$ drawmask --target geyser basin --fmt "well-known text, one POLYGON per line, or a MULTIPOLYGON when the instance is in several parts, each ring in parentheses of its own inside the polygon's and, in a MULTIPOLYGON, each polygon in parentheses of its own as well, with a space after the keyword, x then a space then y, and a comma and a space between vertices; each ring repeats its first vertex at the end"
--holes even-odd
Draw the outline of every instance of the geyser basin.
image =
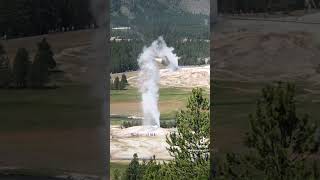
POLYGON ((174 71, 178 69, 178 57, 173 52, 174 48, 167 46, 163 38, 160 37, 152 43, 150 47, 144 47, 143 52, 139 55, 138 61, 140 69, 139 80, 139 88, 142 95, 142 101, 143 117, 144 115, 143 121, 143 125, 146 127, 160 128, 160 115, 158 107, 159 89, 159 68, 157 63, 161 63, 171 70, 174 71))
POLYGON ((166 135, 176 130, 174 128, 170 129, 157 128, 154 133, 157 136, 150 136, 146 133, 146 129, 142 126, 136 126, 123 129, 116 126, 112 126, 110 131, 111 131, 110 137, 111 141, 110 146, 110 158, 113 160, 123 160, 132 159, 132 155, 137 152, 139 158, 148 159, 152 158, 153 155, 156 155, 157 159, 166 160, 170 160, 172 158, 166 148, 168 147, 166 140, 166 135))

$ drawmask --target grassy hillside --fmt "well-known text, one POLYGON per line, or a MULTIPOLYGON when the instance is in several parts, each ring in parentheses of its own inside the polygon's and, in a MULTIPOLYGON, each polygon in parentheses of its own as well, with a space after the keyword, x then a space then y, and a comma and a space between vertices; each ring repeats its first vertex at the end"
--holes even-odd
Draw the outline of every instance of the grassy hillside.
POLYGON ((58 84, 58 88, 46 89, 0 89, 0 152, 1 166, 16 168, 22 168, 31 174, 37 174, 37 172, 54 172, 54 174, 61 174, 64 172, 76 172, 82 174, 102 175, 106 171, 103 168, 104 154, 102 144, 103 139, 101 131, 103 123, 102 118, 103 113, 101 108, 102 100, 95 91, 94 84, 90 83, 86 77, 95 78, 89 76, 92 65, 90 63, 94 61, 96 57, 91 50, 93 46, 93 37, 96 31, 89 31, 85 30, 65 33, 54 34, 9 40, 1 43, 5 46, 9 57, 12 60, 18 48, 23 47, 27 48, 30 53, 31 61, 36 51, 37 43, 44 37, 46 37, 51 46, 58 64, 58 69, 62 71, 62 76, 54 81, 58 84))

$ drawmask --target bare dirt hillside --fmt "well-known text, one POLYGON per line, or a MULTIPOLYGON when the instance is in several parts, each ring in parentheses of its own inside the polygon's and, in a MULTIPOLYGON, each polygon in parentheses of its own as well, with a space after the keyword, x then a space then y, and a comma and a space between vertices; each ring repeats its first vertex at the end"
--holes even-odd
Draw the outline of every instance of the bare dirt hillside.
POLYGON ((232 33, 222 38, 219 38, 214 45, 215 61, 215 78, 218 79, 227 79, 226 78, 238 80, 275 80, 280 79, 284 80, 293 79, 306 79, 314 81, 316 77, 320 78, 319 74, 316 71, 317 67, 320 63, 320 54, 319 47, 314 43, 309 43, 313 41, 312 34, 303 32, 275 33, 243 32, 241 33, 232 33))
MULTIPOLYGON (((319 39, 320 35, 320 24, 306 24, 285 22, 277 22, 254 20, 244 20, 224 19, 216 25, 216 31, 213 37, 211 50, 214 55, 213 59, 214 63, 215 78, 220 79, 250 81, 289 80, 302 80, 314 83, 318 83, 320 79, 320 73, 316 72, 320 63, 320 43, 319 39)), ((304 19, 320 22, 320 13, 300 17, 301 21, 304 19)))

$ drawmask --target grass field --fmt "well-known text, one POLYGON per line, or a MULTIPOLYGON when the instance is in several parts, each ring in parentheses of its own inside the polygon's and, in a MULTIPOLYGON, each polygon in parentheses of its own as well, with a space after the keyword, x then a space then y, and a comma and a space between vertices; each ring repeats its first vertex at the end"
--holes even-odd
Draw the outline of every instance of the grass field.
MULTIPOLYGON (((110 103, 119 102, 123 102, 123 101, 127 102, 134 101, 140 101, 141 99, 141 95, 138 89, 134 88, 128 88, 128 90, 112 90, 110 95, 111 99, 110 98, 110 103)), ((159 91, 159 101, 175 100, 176 101, 185 101, 190 93, 191 91, 187 89, 187 90, 182 89, 178 88, 161 88, 159 91)))
POLYGON ((1 109, 0 113, 1 121, 0 132, 10 131, 29 131, 47 128, 53 129, 58 128, 87 128, 99 126, 101 117, 100 107, 102 102, 98 99, 96 99, 90 95, 90 88, 86 86, 76 85, 70 85, 72 86, 67 86, 56 89, 36 90, 25 89, 21 90, 15 89, 0 89, 0 105, 1 109))
MULTIPOLYGON (((124 116, 137 115, 141 116, 142 109, 141 108, 141 96, 139 90, 131 87, 126 90, 111 90, 110 101, 111 114, 124 115, 124 116)), ((171 88, 161 88, 159 91, 159 108, 161 115, 160 119, 173 119, 178 111, 182 109, 186 106, 187 98, 191 93, 191 89, 171 88)), ((206 95, 209 99, 209 93, 207 90, 206 95)))

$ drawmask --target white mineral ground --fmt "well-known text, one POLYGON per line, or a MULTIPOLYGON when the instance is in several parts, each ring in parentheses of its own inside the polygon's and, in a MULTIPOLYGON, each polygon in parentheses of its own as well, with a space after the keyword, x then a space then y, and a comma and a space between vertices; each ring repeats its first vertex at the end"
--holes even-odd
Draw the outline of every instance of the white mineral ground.
MULTIPOLYGON (((210 68, 209 64, 204 66, 184 66, 180 67, 180 69, 176 71, 171 71, 167 69, 160 69, 160 86, 163 87, 168 87, 187 88, 191 88, 198 87, 209 88, 210 84, 210 68)), ((128 81, 132 86, 137 87, 138 79, 138 74, 135 72, 131 72, 129 75, 128 81)))
POLYGON ((137 153, 140 158, 146 159, 150 159, 155 154, 157 159, 166 160, 172 159, 166 149, 167 145, 165 136, 171 132, 175 131, 175 129, 168 129, 158 128, 150 133, 150 130, 145 128, 142 126, 138 126, 122 129, 118 126, 111 126, 111 134, 110 138, 111 140, 110 144, 111 154, 111 160, 127 160, 132 159, 133 153, 137 153), (149 136, 152 132, 155 136, 149 136))

